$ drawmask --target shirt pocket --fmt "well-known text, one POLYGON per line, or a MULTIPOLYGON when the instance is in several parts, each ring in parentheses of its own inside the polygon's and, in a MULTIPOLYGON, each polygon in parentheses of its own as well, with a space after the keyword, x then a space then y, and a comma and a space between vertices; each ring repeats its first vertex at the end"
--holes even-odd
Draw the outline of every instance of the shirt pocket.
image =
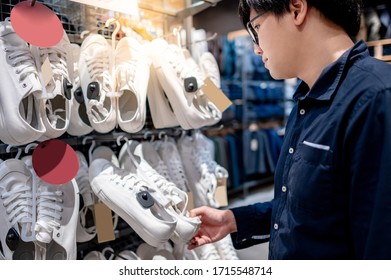
POLYGON ((290 169, 288 180, 290 187, 290 202, 292 206, 305 212, 316 215, 327 213, 327 209, 331 209, 333 198, 333 187, 335 183, 335 171, 333 165, 333 153, 331 149, 326 146, 318 146, 299 143, 293 157, 292 165, 290 169))

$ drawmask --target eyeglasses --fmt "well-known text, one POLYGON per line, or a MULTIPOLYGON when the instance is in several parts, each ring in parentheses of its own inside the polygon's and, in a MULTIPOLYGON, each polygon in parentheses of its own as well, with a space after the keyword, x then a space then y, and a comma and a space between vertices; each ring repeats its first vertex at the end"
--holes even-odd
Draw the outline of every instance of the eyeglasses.
POLYGON ((262 13, 257 15, 248 22, 247 22, 246 26, 247 30, 251 37, 254 43, 254 44, 258 45, 259 44, 259 40, 257 31, 253 28, 252 23, 257 19, 266 13, 262 13))

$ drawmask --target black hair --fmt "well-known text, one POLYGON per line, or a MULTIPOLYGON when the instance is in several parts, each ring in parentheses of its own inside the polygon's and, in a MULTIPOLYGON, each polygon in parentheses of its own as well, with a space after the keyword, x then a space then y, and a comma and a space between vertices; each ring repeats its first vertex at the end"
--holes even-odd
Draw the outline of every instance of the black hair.
MULTIPOLYGON (((328 19, 343 28, 350 37, 356 36, 360 28, 360 23, 362 8, 362 0, 307 0, 308 5, 317 9, 328 19)), ((277 16, 281 16, 290 10, 289 5, 291 0, 240 0, 238 10, 239 16, 244 27, 250 19, 250 10, 252 9, 258 13, 269 12, 277 16)))

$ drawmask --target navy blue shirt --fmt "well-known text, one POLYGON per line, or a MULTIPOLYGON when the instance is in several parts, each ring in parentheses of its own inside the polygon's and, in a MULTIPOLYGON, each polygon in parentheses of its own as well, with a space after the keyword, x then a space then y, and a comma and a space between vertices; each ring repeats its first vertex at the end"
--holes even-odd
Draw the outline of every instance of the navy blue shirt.
POLYGON ((347 51, 336 61, 325 68, 311 89, 302 81, 294 95, 295 105, 288 120, 283 145, 275 173, 275 189, 273 201, 231 209, 237 221, 238 232, 231 235, 235 246, 238 250, 262 242, 269 241, 269 259, 391 259, 391 66, 370 56, 365 43, 360 41, 347 51))

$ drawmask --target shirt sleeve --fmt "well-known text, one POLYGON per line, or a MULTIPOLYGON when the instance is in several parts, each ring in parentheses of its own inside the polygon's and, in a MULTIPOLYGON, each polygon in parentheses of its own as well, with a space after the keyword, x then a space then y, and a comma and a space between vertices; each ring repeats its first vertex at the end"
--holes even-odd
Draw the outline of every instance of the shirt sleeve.
POLYGON ((271 201, 269 202, 257 203, 251 205, 233 208, 231 209, 234 215, 236 221, 237 227, 237 232, 231 234, 233 245, 235 249, 243 249, 251 246, 269 241, 270 233, 271 218, 272 206, 273 202, 271 201))
POLYGON ((391 104, 391 89, 387 89, 377 93, 367 93, 357 102, 347 129, 345 144, 346 150, 344 154, 347 164, 348 176, 346 180, 350 180, 349 201, 349 226, 355 252, 358 259, 391 259, 391 243, 390 239, 391 225, 391 104))

